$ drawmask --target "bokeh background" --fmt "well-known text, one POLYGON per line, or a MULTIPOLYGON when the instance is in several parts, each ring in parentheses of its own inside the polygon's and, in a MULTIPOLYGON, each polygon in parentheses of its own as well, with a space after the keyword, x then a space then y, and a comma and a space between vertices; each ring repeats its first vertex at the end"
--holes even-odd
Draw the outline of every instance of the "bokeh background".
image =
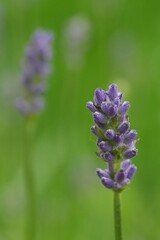
POLYGON ((69 0, 65 1, 51 0, 0 0, 0 160, 0 240, 24 240, 24 235, 26 212, 26 198, 23 171, 23 131, 24 123, 23 119, 13 106, 18 92, 21 75, 21 66, 25 47, 33 31, 40 27, 54 32, 55 38, 53 46, 54 52, 53 66, 54 70, 49 80, 49 88, 45 98, 47 102, 45 111, 40 115, 37 121, 33 147, 33 166, 35 175, 38 213, 37 220, 37 240, 51 239, 62 240, 114 239, 113 226, 112 199, 112 192, 102 186, 95 173, 97 167, 105 167, 104 163, 94 155, 96 150, 95 138, 90 132, 92 121, 91 115, 86 108, 86 101, 92 100, 95 87, 100 87, 107 89, 109 84, 113 82, 118 84, 119 90, 124 92, 125 99, 131 101, 130 118, 132 128, 137 129, 140 139, 138 145, 139 153, 134 162, 138 167, 138 171, 134 180, 130 186, 123 194, 123 221, 124 239, 133 240, 160 240, 160 146, 160 30, 160 1, 118 0, 69 0))

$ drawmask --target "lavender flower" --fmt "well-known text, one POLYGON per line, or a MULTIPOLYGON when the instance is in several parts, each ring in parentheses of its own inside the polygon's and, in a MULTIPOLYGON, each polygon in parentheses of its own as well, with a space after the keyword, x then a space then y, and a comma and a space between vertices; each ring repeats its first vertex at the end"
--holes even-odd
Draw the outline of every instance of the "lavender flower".
POLYGON ((118 91, 117 85, 112 84, 107 91, 100 89, 95 90, 94 100, 92 103, 91 101, 87 103, 87 107, 92 113, 95 125, 90 129, 97 138, 97 145, 100 151, 96 154, 100 157, 107 163, 108 169, 103 170, 99 169, 97 170, 97 174, 101 180, 104 186, 115 191, 122 191, 131 181, 135 174, 137 170, 136 166, 132 164, 131 159, 137 155, 137 150, 135 146, 136 142, 137 132, 134 130, 130 130, 130 124, 127 112, 128 112, 130 106, 129 102, 123 102, 122 99, 123 98, 122 93, 118 91))
POLYGON ((64 33, 63 31, 64 37, 63 44, 66 63, 71 70, 78 70, 83 66, 84 58, 85 55, 88 49, 88 47, 92 33, 91 24, 89 20, 89 19, 82 15, 75 15, 67 21, 64 27, 64 33))
POLYGON ((43 31, 44 30, 37 30, 33 35, 28 46, 27 47, 25 53, 25 57, 23 69, 23 73, 21 83, 22 90, 21 95, 17 101, 16 105, 18 110, 24 115, 29 116, 33 115, 40 111, 44 108, 45 102, 43 96, 47 88, 47 78, 51 71, 51 67, 52 51, 51 46, 53 38, 52 33, 43 31))

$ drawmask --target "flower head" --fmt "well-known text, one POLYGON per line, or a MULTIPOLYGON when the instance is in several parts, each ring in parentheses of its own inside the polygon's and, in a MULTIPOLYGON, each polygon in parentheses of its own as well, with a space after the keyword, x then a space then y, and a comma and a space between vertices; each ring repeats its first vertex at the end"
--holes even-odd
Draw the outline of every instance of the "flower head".
POLYGON ((91 24, 89 20, 89 19, 84 16, 79 15, 75 15, 66 22, 64 29, 64 44, 63 42, 64 47, 64 51, 66 63, 71 70, 79 69, 83 64, 85 55, 87 50, 91 35, 91 24))
POLYGON ((94 126, 90 129, 97 138, 97 145, 100 151, 96 154, 100 157, 107 163, 108 169, 104 170, 98 169, 97 174, 100 178, 104 186, 110 189, 117 191, 121 191, 129 184, 137 170, 137 167, 131 163, 131 159, 137 155, 137 150, 135 146, 137 134, 136 130, 130 130, 130 124, 128 116, 128 111, 130 107, 129 102, 125 101, 123 103, 123 98, 122 93, 118 91, 117 85, 111 84, 106 92, 102 89, 95 89, 94 100, 92 103, 91 101, 87 103, 87 107, 92 113, 94 121, 94 126))
POLYGON ((21 95, 17 101, 16 105, 18 110, 24 115, 29 116, 41 111, 44 107, 45 103, 43 95, 47 88, 47 78, 51 71, 51 65, 50 67, 52 56, 52 51, 51 46, 53 38, 52 34, 50 32, 46 32, 42 30, 37 30, 33 35, 28 46, 27 47, 25 52, 25 56, 23 68, 23 72, 21 82, 21 89, 22 87, 21 95))

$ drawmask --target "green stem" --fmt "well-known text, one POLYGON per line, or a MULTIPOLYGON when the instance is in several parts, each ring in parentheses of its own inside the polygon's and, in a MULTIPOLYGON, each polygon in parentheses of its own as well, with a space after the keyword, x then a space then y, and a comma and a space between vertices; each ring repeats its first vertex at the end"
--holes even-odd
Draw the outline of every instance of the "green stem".
POLYGON ((120 196, 121 198, 120 194, 122 193, 118 192, 115 191, 114 194, 114 216, 115 232, 115 240, 122 240, 122 230, 121 215, 121 200, 120 196))
POLYGON ((24 143, 24 173, 26 188, 27 209, 27 213, 26 232, 26 240, 33 240, 35 239, 36 223, 36 204, 35 193, 34 176, 32 166, 32 123, 30 119, 27 119, 26 122, 25 126, 24 143))

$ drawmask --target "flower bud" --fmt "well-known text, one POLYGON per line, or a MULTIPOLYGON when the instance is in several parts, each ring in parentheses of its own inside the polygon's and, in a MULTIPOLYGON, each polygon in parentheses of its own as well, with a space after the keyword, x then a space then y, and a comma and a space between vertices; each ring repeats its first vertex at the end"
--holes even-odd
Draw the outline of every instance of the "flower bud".
POLYGON ((137 154, 137 149, 131 149, 127 150, 124 154, 124 156, 127 160, 128 159, 135 157, 137 154))
POLYGON ((122 143, 124 139, 124 135, 122 134, 116 134, 113 139, 114 143, 118 145, 122 143))
POLYGON ((102 156, 103 159, 109 161, 114 161, 115 159, 115 157, 112 153, 108 152, 106 154, 105 152, 102 156))
POLYGON ((103 177, 108 178, 110 178, 109 172, 106 168, 106 170, 99 169, 99 167, 96 171, 97 175, 101 178, 103 177))
POLYGON ((103 141, 101 141, 98 145, 100 149, 104 152, 107 152, 112 150, 112 146, 107 142, 103 141))
POLYGON ((115 181, 120 183, 123 182, 126 176, 124 170, 120 169, 116 174, 115 177, 115 181))
POLYGON ((98 123, 104 124, 107 123, 108 120, 107 119, 103 114, 99 112, 96 112, 93 114, 95 122, 98 123))
POLYGON ((116 97, 113 101, 114 105, 115 104, 118 108, 121 102, 120 98, 118 97, 116 97))
POLYGON ((94 106, 93 102, 89 101, 88 103, 87 101, 87 107, 90 111, 94 113, 95 112, 97 111, 96 107, 94 106))
POLYGON ((120 114, 122 114, 122 115, 126 114, 126 113, 130 107, 130 106, 129 102, 125 101, 121 106, 119 110, 120 114))
POLYGON ((124 134, 128 131, 130 127, 130 123, 127 121, 125 122, 124 122, 119 126, 118 131, 119 133, 123 133, 124 134))
POLYGON ((98 130, 95 126, 92 126, 91 128, 91 132, 97 137, 99 137, 98 130))
POLYGON ((129 169, 128 170, 127 178, 131 180, 134 176, 137 170, 137 167, 135 165, 131 165, 129 169))
POLYGON ((124 170, 126 170, 130 167, 131 163, 130 159, 126 159, 128 160, 124 160, 121 164, 121 168, 124 170))
POLYGON ((124 142, 127 144, 133 143, 131 142, 136 138, 137 134, 137 131, 135 130, 131 130, 126 136, 124 142))
POLYGON ((108 109, 108 113, 107 113, 109 117, 114 117, 117 113, 118 109, 116 105, 110 105, 108 109))
POLYGON ((114 130, 110 129, 108 129, 105 133, 104 135, 107 139, 112 140, 114 138, 115 134, 114 130))
POLYGON ((111 100, 115 99, 118 95, 118 92, 117 85, 113 84, 109 86, 108 95, 111 100))
POLYGON ((101 182, 102 180, 103 185, 108 188, 111 189, 114 187, 114 181, 108 178, 102 177, 101 182))
POLYGON ((94 100, 94 102, 96 106, 100 106, 102 102, 106 100, 106 93, 104 92, 105 91, 99 88, 98 87, 95 91, 94 100))

